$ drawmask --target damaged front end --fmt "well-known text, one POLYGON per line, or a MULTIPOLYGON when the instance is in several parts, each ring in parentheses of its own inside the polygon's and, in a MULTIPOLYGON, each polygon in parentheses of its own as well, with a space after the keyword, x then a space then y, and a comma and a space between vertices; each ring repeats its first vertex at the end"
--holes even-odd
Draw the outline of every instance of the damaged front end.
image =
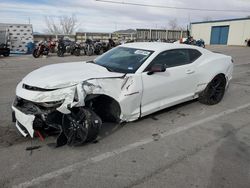
POLYGON ((140 105, 142 89, 141 79, 140 76, 130 76, 123 74, 112 73, 108 72, 107 75, 97 78, 90 78, 80 82, 71 82, 67 83, 65 82, 60 85, 55 85, 52 87, 44 87, 42 88, 31 86, 23 81, 19 83, 16 89, 16 98, 12 107, 14 118, 13 118, 16 123, 16 126, 23 136, 29 136, 34 137, 36 132, 41 133, 45 132, 45 134, 53 132, 59 135, 57 139, 57 146, 66 144, 73 145, 80 145, 86 142, 94 141, 98 134, 102 124, 102 121, 109 122, 118 122, 116 123, 134 121, 140 117, 140 105))
POLYGON ((16 126, 20 133, 25 137, 29 135, 33 138, 36 132, 46 135, 51 133, 59 135, 57 139, 56 145, 59 146, 66 144, 73 145, 79 145, 94 140, 97 136, 102 123, 101 119, 96 115, 94 111, 85 106, 84 98, 87 94, 83 89, 83 85, 79 84, 65 88, 59 89, 41 89, 29 86, 19 82, 16 92, 17 95, 12 105, 13 115, 12 119, 16 122, 16 126))

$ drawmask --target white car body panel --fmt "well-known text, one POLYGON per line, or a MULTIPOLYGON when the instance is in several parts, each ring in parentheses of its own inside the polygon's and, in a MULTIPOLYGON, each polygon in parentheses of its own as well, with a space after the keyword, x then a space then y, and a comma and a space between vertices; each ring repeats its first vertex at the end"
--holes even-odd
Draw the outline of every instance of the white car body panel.
POLYGON ((50 89, 59 89, 70 86, 75 85, 83 81, 88 80, 94 78, 98 75, 98 78, 117 77, 121 77, 125 74, 120 73, 116 73, 107 71, 105 68, 97 65, 83 63, 81 62, 73 62, 71 63, 63 63, 58 66, 58 64, 51 65, 45 66, 29 73, 23 80, 24 83, 30 86, 34 86, 39 88, 50 89))
MULTIPOLYGON (((59 101, 63 100, 62 105, 56 109, 63 114, 70 114, 70 108, 75 107, 84 106, 86 96, 93 94, 99 94, 109 96, 119 103, 121 111, 120 118, 121 121, 133 121, 141 117, 170 106, 199 97, 198 93, 204 90, 208 83, 218 74, 224 74, 229 83, 232 77, 233 65, 231 61, 231 57, 225 55, 213 53, 203 48, 181 44, 153 43, 129 43, 121 46, 125 47, 149 50, 155 51, 139 68, 134 74, 129 74, 110 72, 106 68, 90 63, 79 62, 58 64, 46 66, 36 70, 27 75, 18 85, 16 89, 16 96, 35 103, 59 101), (192 63, 186 65, 169 68, 164 72, 147 75, 147 72, 143 72, 153 59, 160 53, 167 50, 176 49, 182 48, 195 49, 202 53, 202 56, 192 63), (43 91, 37 91, 25 89, 22 84, 39 88, 46 89, 43 91), (76 93, 79 99, 78 101, 73 101, 76 93)), ((33 137, 34 131, 31 127, 35 117, 31 115, 24 116, 17 108, 12 107, 16 114, 16 119, 27 129, 30 136, 33 137)))
POLYGON ((142 77, 143 85, 144 90, 142 98, 142 116, 147 115, 154 112, 167 107, 171 106, 177 102, 184 100, 193 98, 195 90, 198 80, 197 81, 193 64, 186 64, 188 65, 167 68, 165 72, 158 73, 154 75, 147 75, 147 72, 142 73, 142 77))

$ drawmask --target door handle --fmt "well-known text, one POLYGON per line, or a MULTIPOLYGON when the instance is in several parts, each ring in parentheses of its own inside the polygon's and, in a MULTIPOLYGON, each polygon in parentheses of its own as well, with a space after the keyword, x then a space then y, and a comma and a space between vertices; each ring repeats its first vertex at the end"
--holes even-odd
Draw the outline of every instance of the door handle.
POLYGON ((189 69, 187 71, 186 69, 186 74, 192 74, 196 71, 189 69))

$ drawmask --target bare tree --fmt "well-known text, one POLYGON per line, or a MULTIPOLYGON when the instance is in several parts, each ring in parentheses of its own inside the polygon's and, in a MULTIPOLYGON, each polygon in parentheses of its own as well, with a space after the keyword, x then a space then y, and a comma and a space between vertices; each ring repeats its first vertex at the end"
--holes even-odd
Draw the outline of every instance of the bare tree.
POLYGON ((77 19, 75 15, 71 15, 73 16, 60 16, 55 22, 54 17, 48 16, 45 17, 45 21, 47 28, 47 32, 54 34, 73 34, 77 26, 77 19))
POLYGON ((174 30, 176 30, 178 26, 177 19, 175 18, 171 20, 170 19, 168 23, 169 29, 174 30))
POLYGON ((60 24, 63 34, 73 34, 74 30, 75 31, 77 23, 77 19, 75 15, 71 15, 73 16, 62 16, 58 19, 60 19, 60 24))
POLYGON ((46 31, 52 34, 61 34, 61 30, 59 25, 57 24, 52 16, 46 16, 45 19, 45 23, 47 27, 46 31))
POLYGON ((168 24, 168 28, 171 30, 185 30, 185 27, 178 24, 178 22, 176 18, 175 18, 171 20, 169 20, 168 24))

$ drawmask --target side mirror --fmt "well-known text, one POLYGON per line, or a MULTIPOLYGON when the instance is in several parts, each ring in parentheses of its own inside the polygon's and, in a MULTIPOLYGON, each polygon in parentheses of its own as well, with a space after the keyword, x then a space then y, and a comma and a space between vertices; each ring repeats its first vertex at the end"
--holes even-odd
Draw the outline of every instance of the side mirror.
POLYGON ((156 64, 152 65, 152 66, 147 73, 149 75, 151 75, 156 72, 165 72, 166 71, 166 67, 163 65, 159 64, 156 64))

